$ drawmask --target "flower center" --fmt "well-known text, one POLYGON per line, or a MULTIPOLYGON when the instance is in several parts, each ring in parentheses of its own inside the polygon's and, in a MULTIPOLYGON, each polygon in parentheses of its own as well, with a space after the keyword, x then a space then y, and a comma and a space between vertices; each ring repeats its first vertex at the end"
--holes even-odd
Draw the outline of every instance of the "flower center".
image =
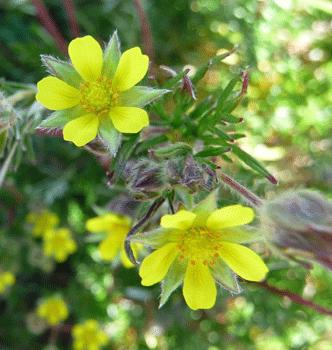
POLYGON ((112 82, 108 81, 106 77, 102 78, 103 79, 98 79, 94 82, 89 82, 81 83, 81 88, 80 93, 82 94, 82 98, 79 103, 90 113, 95 113, 99 116, 104 113, 107 113, 111 107, 118 103, 118 94, 119 90, 115 88, 116 92, 112 87, 112 82))
POLYGON ((205 227, 194 227, 187 230, 184 234, 180 235, 180 242, 177 247, 181 251, 180 258, 182 259, 187 255, 190 259, 190 264, 195 265, 198 260, 202 261, 204 265, 210 264, 212 267, 216 264, 213 258, 218 258, 219 256, 218 249, 222 247, 220 243, 220 235, 215 233, 209 229, 205 227))

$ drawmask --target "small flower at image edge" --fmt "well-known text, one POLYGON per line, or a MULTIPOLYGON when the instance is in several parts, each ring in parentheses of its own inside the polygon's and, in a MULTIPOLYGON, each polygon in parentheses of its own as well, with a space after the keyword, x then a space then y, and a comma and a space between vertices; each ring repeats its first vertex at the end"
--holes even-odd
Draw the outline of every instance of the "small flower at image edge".
POLYGON ((136 133, 149 124, 149 119, 146 111, 140 108, 157 97, 168 91, 135 85, 146 75, 149 64, 149 57, 142 54, 140 48, 135 47, 126 51, 120 56, 119 40, 115 32, 104 52, 97 41, 90 36, 74 39, 69 45, 68 52, 73 66, 50 57, 43 57, 44 62, 55 76, 42 79, 37 85, 38 91, 36 99, 47 108, 56 111, 49 120, 42 123, 40 127, 61 126, 65 125, 63 131, 64 140, 72 141, 76 146, 82 146, 93 140, 99 134, 103 138, 116 138, 115 129, 122 133, 136 133))
POLYGON ((166 215, 161 218, 161 228, 151 232, 132 237, 132 241, 147 244, 157 249, 144 259, 139 272, 144 286, 150 286, 163 280, 162 286, 161 305, 165 303, 170 294, 183 282, 183 294, 188 306, 193 309, 208 309, 214 306, 217 293, 215 282, 234 293, 239 293, 239 289, 234 272, 241 277, 250 281, 261 281, 269 270, 260 257, 252 250, 237 243, 246 243, 252 241, 250 234, 235 226, 245 225, 254 219, 254 211, 250 208, 237 205, 216 209, 215 191, 199 205, 192 212, 181 210, 173 215, 166 215))
POLYGON ((70 254, 74 253, 77 249, 77 243, 72 239, 70 230, 66 228, 55 229, 49 230, 45 233, 44 238, 44 243, 43 247, 45 256, 53 256, 56 261, 60 262, 64 262, 70 254))
MULTIPOLYGON (((120 256, 123 266, 130 268, 134 266, 129 260, 125 252, 124 247, 124 242, 127 235, 130 229, 130 221, 129 217, 112 213, 108 213, 102 216, 89 219, 86 223, 86 229, 91 232, 95 233, 102 232, 106 232, 107 238, 102 241, 99 245, 99 251, 102 257, 106 261, 110 261, 114 259, 120 251, 120 256)), ((137 251, 137 248, 134 244, 133 249, 135 255, 137 251)))
POLYGON ((101 347, 107 344, 108 340, 106 333, 100 329, 99 325, 97 321, 92 319, 88 319, 85 323, 75 325, 72 329, 72 335, 74 340, 73 343, 73 348, 76 350, 97 350, 101 347))
POLYGON ((38 316, 46 320, 49 325, 54 326, 59 324, 67 318, 69 314, 68 311, 67 306, 64 300, 59 297, 51 297, 45 300, 38 306, 37 311, 38 316))
POLYGON ((39 237, 43 236, 46 231, 52 229, 57 226, 59 222, 59 217, 55 214, 45 209, 40 212, 32 212, 27 215, 26 221, 29 223, 33 224, 33 228, 32 232, 35 237, 39 237))
POLYGON ((0 294, 4 292, 7 288, 8 287, 14 285, 15 281, 15 277, 11 272, 7 271, 6 272, 0 273, 0 294))

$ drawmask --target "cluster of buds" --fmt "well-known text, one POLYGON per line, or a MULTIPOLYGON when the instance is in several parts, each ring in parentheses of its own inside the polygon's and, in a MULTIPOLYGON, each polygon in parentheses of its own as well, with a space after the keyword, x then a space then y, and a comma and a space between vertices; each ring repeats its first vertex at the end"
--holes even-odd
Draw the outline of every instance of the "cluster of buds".
MULTIPOLYGON (((285 193, 275 200, 264 203, 260 210, 262 226, 262 230, 266 235, 268 242, 281 253, 291 259, 299 262, 295 257, 300 256, 306 259, 313 260, 332 271, 332 203, 322 196, 314 192, 307 190, 299 190, 285 193)), ((305 268, 311 268, 310 264, 300 262, 305 268)))
POLYGON ((183 143, 178 143, 173 145, 167 146, 150 152, 151 158, 146 158, 135 163, 131 161, 127 163, 124 172, 124 176, 129 189, 133 192, 136 199, 141 200, 149 200, 157 198, 167 189, 170 190, 174 188, 187 189, 192 193, 196 193, 198 189, 212 190, 217 179, 215 171, 208 165, 194 158, 191 147, 183 143))

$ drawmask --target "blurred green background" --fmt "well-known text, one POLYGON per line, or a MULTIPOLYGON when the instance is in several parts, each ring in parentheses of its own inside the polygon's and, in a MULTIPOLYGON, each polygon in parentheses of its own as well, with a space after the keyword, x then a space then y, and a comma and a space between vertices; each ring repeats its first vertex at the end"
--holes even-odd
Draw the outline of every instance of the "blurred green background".
MULTIPOLYGON (((32 143, 37 157, 33 163, 25 157, 16 172, 11 171, 0 191, 0 267, 14 273, 17 282, 0 296, 0 349, 51 349, 48 343, 54 341, 52 330, 34 328, 32 316, 40 299, 59 292, 66 301, 70 315, 64 324, 70 326, 90 318, 96 319, 105 328, 110 340, 104 349, 218 350, 222 349, 315 350, 332 350, 332 318, 296 304, 287 297, 276 296, 254 285, 242 284, 243 293, 235 296, 224 290, 220 292, 215 307, 209 310, 192 311, 185 305, 180 288, 174 292, 167 304, 158 311, 159 285, 147 288, 142 286, 136 269, 126 269, 117 262, 105 263, 98 254, 96 242, 89 240, 85 227, 86 220, 95 216, 93 206, 106 207, 120 192, 108 187, 104 171, 95 156, 59 138, 35 136, 32 143), (63 263, 52 261, 47 265, 31 258, 32 251, 41 246, 41 241, 33 238, 25 222, 27 214, 43 205, 60 217, 60 225, 71 228, 79 249, 63 263)), ((169 1, 147 0, 142 2, 152 30, 156 66, 167 65, 179 73, 185 66, 193 71, 217 54, 228 51, 238 44, 238 51, 209 71, 197 91, 198 99, 203 98, 220 84, 249 66, 250 80, 247 96, 235 113, 245 120, 237 130, 247 135, 238 141, 242 148, 261 161, 280 183, 278 188, 237 162, 223 164, 223 170, 267 200, 288 188, 310 188, 318 190, 332 200, 332 60, 332 6, 330 1, 308 0, 200 0, 195 1, 181 0, 169 1)), ((36 1, 2 0, 0 4, 0 79, 35 84, 47 74, 40 61, 41 53, 67 59, 36 16, 36 1)), ((137 45, 143 48, 140 22, 133 0, 107 0, 101 1, 75 0, 74 5, 81 35, 91 35, 101 43, 107 41, 116 28, 122 44, 122 51, 137 45)), ((332 277, 318 265, 311 271, 284 263, 260 247, 271 267, 268 282, 276 287, 288 290, 331 310, 332 277)), ((63 1, 42 1, 68 44, 73 38, 63 1)), ((72 340, 67 327, 57 331, 55 344, 58 349, 71 349, 72 340)), ((223 189, 226 203, 238 201, 223 189)))

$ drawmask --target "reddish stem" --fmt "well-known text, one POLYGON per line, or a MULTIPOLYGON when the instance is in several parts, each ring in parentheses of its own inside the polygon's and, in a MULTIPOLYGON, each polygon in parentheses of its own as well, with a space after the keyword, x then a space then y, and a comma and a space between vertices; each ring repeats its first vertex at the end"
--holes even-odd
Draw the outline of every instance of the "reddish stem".
POLYGON ((62 36, 55 23, 53 19, 42 2, 41 0, 31 0, 34 6, 37 11, 37 16, 42 25, 49 33, 53 38, 60 50, 63 54, 67 55, 67 44, 65 40, 62 36))
POLYGON ((138 13, 141 25, 142 30, 142 34, 143 44, 145 49, 145 53, 149 56, 151 63, 152 73, 155 69, 154 58, 154 53, 152 37, 150 26, 145 12, 139 0, 133 0, 133 2, 136 8, 137 13, 138 13))
POLYGON ((35 130, 35 134, 38 135, 44 135, 58 137, 63 137, 63 131, 62 129, 52 128, 36 128, 35 130))
POLYGON ((78 25, 76 12, 73 1, 71 0, 62 0, 64 5, 65 9, 69 22, 70 27, 71 29, 72 37, 75 38, 79 37, 80 35, 79 25, 78 25))
POLYGON ((304 299, 298 295, 291 292, 287 290, 281 290, 275 287, 269 285, 265 282, 250 282, 257 285, 273 293, 274 294, 282 296, 286 296, 294 302, 301 305, 311 308, 320 313, 325 315, 329 315, 332 316, 332 311, 324 308, 310 301, 304 299))

